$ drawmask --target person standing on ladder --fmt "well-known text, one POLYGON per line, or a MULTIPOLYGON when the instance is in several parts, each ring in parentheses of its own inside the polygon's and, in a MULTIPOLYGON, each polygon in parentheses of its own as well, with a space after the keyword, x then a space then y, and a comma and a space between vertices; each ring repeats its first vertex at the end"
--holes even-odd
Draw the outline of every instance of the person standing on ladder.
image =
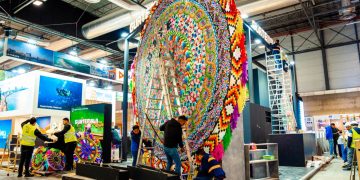
POLYGON ((164 131, 164 149, 167 159, 167 163, 166 170, 170 171, 170 169, 173 163, 174 160, 175 163, 175 172, 180 175, 181 173, 181 160, 176 147, 180 146, 182 152, 186 151, 185 150, 182 139, 182 126, 184 126, 187 122, 188 118, 182 115, 178 117, 178 121, 173 118, 162 125, 160 127, 160 131, 164 131))
POLYGON ((22 177, 24 162, 25 164, 25 177, 31 177, 35 175, 30 174, 29 169, 29 167, 31 160, 35 144, 36 137, 37 137, 45 141, 53 142, 54 140, 51 139, 42 134, 41 133, 37 128, 36 125, 36 118, 32 117, 32 118, 25 121, 21 124, 22 128, 22 135, 20 143, 21 145, 21 157, 18 172, 18 177, 22 177))
POLYGON ((274 55, 276 65, 274 66, 277 68, 281 67, 279 65, 281 62, 282 64, 281 60, 280 49, 281 51, 280 44, 279 40, 276 40, 274 44, 272 46, 272 55, 274 55))
POLYGON ((66 158, 65 171, 71 171, 73 168, 73 159, 74 153, 77 143, 77 139, 75 129, 70 123, 69 119, 67 118, 63 118, 63 122, 64 126, 63 130, 58 132, 54 133, 54 135, 59 136, 64 136, 65 146, 65 148, 64 153, 66 158))

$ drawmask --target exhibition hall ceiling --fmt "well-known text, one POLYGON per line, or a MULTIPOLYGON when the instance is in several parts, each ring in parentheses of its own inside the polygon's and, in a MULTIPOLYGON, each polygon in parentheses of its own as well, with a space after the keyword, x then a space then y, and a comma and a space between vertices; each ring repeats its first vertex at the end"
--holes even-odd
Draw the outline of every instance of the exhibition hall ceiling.
MULTIPOLYGON (((82 26, 97 19, 106 17, 116 12, 120 15, 131 11, 114 4, 115 0, 101 0, 97 3, 88 3, 95 0, 35 0, 42 1, 42 5, 38 6, 33 4, 34 0, 2 0, 0 3, 0 17, 2 30, 3 32, 5 27, 10 27, 18 32, 18 35, 36 39, 42 42, 44 47, 54 50, 64 52, 77 51, 79 56, 85 59, 96 61, 101 61, 104 57, 109 63, 118 67, 123 68, 123 53, 118 47, 116 42, 125 33, 129 31, 127 24, 122 28, 112 31, 91 39, 85 38, 82 32, 82 26), (25 20, 25 23, 9 18, 10 17, 25 20)), ((348 1, 351 4, 345 5, 340 3, 346 1, 332 0, 237 0, 235 1, 239 9, 246 7, 241 14, 249 16, 244 20, 250 22, 254 20, 272 37, 282 36, 312 29, 320 29, 330 25, 342 23, 343 24, 357 22, 359 11, 359 1, 348 1), (348 19, 344 18, 344 12, 347 17, 353 17, 348 19)), ((137 3, 144 5, 149 4, 153 0, 124 0, 124 2, 134 5, 137 3)), ((134 48, 130 53, 130 64, 136 52, 134 48)))

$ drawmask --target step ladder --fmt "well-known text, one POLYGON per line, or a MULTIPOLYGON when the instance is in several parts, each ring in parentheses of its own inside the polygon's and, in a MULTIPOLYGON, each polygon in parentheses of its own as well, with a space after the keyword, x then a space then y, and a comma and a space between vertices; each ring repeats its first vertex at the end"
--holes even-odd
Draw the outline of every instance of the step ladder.
POLYGON ((17 161, 21 159, 17 157, 20 155, 20 144, 19 139, 20 135, 12 135, 10 134, 7 139, 3 153, 1 158, 0 165, 1 168, 5 168, 7 172, 10 172, 11 169, 14 172, 18 171, 17 170, 17 161))
MULTIPOLYGON (((145 116, 141 122, 141 135, 138 154, 137 164, 140 164, 142 162, 141 157, 141 150, 150 151, 149 156, 144 158, 150 159, 150 163, 146 163, 143 165, 155 167, 153 163, 154 157, 154 145, 156 141, 160 141, 163 145, 162 139, 156 132, 155 127, 158 127, 166 122, 162 119, 169 119, 174 118, 182 114, 179 91, 177 87, 177 83, 175 75, 175 66, 171 59, 162 59, 158 58, 154 64, 153 62, 154 67, 151 69, 150 76, 150 81, 149 85, 150 89, 147 95, 145 111, 145 116), (152 147, 143 147, 143 139, 152 140, 152 147), (151 137, 144 137, 147 131, 151 137), (165 117, 161 113, 165 111, 165 117), (153 134, 149 133, 153 131, 153 134)), ((185 144, 186 152, 190 166, 189 174, 184 175, 191 179, 193 172, 192 159, 189 146, 187 140, 187 136, 185 128, 183 131, 183 139, 185 139, 185 144)))
POLYGON ((291 80, 290 73, 283 70, 283 64, 279 53, 276 55, 266 55, 267 78, 268 82, 269 100, 271 111, 271 118, 272 134, 284 134, 287 132, 295 130, 295 121, 292 102, 292 95, 291 80))

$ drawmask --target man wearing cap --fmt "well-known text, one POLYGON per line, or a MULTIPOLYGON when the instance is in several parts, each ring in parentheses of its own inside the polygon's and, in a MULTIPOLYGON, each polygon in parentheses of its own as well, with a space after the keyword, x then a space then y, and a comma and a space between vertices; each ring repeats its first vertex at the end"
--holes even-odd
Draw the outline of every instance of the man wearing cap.
POLYGON ((23 169, 24 164, 25 166, 25 177, 31 177, 34 175, 30 174, 29 167, 33 152, 35 144, 36 137, 37 137, 45 141, 48 141, 50 142, 55 141, 45 136, 37 129, 36 124, 36 118, 32 117, 32 118, 25 121, 21 124, 22 128, 22 136, 20 141, 21 147, 21 157, 19 165, 18 173, 18 177, 22 177, 23 169))
POLYGON ((351 122, 352 130, 351 128, 348 132, 348 140, 347 145, 348 149, 347 158, 348 165, 344 167, 343 171, 344 170, 351 170, 354 154, 355 145, 355 141, 360 140, 360 128, 358 128, 358 123, 354 121, 351 122))
POLYGON ((344 163, 343 168, 347 166, 348 165, 347 160, 348 147, 347 146, 348 138, 348 134, 352 127, 350 123, 351 122, 346 122, 348 123, 344 123, 346 124, 344 125, 346 129, 344 132, 345 132, 344 140, 344 144, 343 157, 344 163))

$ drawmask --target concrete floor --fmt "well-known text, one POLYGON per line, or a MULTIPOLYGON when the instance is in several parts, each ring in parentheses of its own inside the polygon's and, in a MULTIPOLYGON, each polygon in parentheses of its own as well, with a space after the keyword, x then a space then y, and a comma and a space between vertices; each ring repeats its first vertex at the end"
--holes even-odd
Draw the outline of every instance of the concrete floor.
MULTIPOLYGON (((323 168, 310 179, 313 180, 350 180, 350 171, 343 171, 341 166, 343 165, 343 161, 339 158, 335 159, 333 159, 330 163, 323 168)), ((359 180, 359 176, 357 171, 356 174, 356 180, 359 180)))
POLYGON ((283 166, 279 166, 279 174, 280 180, 298 180, 300 179, 310 172, 316 168, 313 167, 308 168, 306 167, 297 167, 283 166))

